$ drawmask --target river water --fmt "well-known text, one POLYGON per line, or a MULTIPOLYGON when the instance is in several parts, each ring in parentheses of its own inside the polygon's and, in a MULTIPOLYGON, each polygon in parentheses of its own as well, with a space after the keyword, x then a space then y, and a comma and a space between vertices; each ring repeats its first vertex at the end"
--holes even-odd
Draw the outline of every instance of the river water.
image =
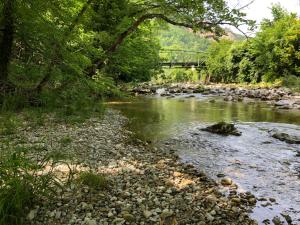
POLYGON ((287 214, 291 216, 295 224, 300 224, 300 157, 296 155, 300 150, 300 145, 286 143, 273 138, 270 133, 276 130, 293 135, 300 136, 300 111, 277 110, 263 101, 226 102, 218 97, 197 95, 193 99, 186 95, 182 95, 171 99, 159 97, 140 98, 130 102, 118 102, 118 104, 110 104, 111 107, 119 110, 130 119, 129 128, 136 133, 138 137, 162 148, 174 149, 184 162, 193 164, 200 170, 217 180, 222 175, 232 178, 239 187, 239 191, 249 191, 261 198, 251 216, 261 224, 267 224, 266 219, 272 220, 275 216, 279 216, 282 221, 287 224, 281 214, 287 214), (200 129, 220 121, 234 122, 242 133, 241 137, 231 136, 226 137, 205 132, 200 129))

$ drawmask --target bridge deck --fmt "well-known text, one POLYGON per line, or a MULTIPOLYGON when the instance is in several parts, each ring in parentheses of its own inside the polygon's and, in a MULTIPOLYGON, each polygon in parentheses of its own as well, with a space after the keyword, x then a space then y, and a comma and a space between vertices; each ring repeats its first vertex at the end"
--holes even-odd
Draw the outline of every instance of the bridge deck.
POLYGON ((203 63, 199 62, 163 62, 159 64, 163 67, 167 67, 171 68, 173 67, 180 68, 184 68, 199 67, 203 67, 204 65, 203 63))

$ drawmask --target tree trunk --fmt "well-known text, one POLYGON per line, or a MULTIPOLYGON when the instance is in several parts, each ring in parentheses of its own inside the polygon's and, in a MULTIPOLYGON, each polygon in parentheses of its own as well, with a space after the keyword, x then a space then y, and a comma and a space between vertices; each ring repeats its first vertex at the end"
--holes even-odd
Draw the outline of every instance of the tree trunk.
POLYGON ((4 0, 3 15, 3 33, 2 38, 0 41, 0 88, 5 90, 8 85, 8 68, 12 53, 13 46, 14 32, 14 19, 13 12, 14 4, 14 0, 4 0))

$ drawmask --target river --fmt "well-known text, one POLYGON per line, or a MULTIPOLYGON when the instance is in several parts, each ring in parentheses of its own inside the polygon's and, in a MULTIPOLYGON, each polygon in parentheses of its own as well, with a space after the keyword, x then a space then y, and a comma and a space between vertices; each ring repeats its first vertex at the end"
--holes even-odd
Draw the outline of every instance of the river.
POLYGON ((200 94, 193 97, 186 95, 180 95, 175 98, 151 97, 138 98, 130 102, 120 102, 108 106, 120 111, 130 119, 128 126, 138 137, 151 143, 155 146, 176 150, 182 161, 193 164, 199 169, 218 181, 222 175, 232 178, 238 186, 238 192, 251 191, 259 200, 251 216, 262 225, 267 223, 277 216, 287 224, 283 215, 287 214, 291 216, 295 224, 300 224, 300 157, 296 155, 300 150, 300 145, 286 143, 273 138, 269 132, 275 130, 293 135, 300 136, 300 111, 277 110, 265 102, 249 100, 242 102, 225 102, 221 97, 205 96, 200 94), (234 122, 242 133, 241 137, 231 136, 227 137, 208 133, 200 129, 219 121, 234 122))

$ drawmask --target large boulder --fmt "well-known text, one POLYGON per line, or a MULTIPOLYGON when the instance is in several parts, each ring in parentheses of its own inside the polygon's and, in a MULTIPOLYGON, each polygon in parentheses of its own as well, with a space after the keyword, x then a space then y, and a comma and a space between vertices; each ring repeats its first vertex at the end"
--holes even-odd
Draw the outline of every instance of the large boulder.
POLYGON ((204 131, 208 131, 209 132, 218 134, 228 136, 228 135, 241 136, 241 132, 237 130, 237 129, 234 125, 234 124, 224 122, 220 122, 220 123, 215 124, 206 128, 201 129, 204 131))

